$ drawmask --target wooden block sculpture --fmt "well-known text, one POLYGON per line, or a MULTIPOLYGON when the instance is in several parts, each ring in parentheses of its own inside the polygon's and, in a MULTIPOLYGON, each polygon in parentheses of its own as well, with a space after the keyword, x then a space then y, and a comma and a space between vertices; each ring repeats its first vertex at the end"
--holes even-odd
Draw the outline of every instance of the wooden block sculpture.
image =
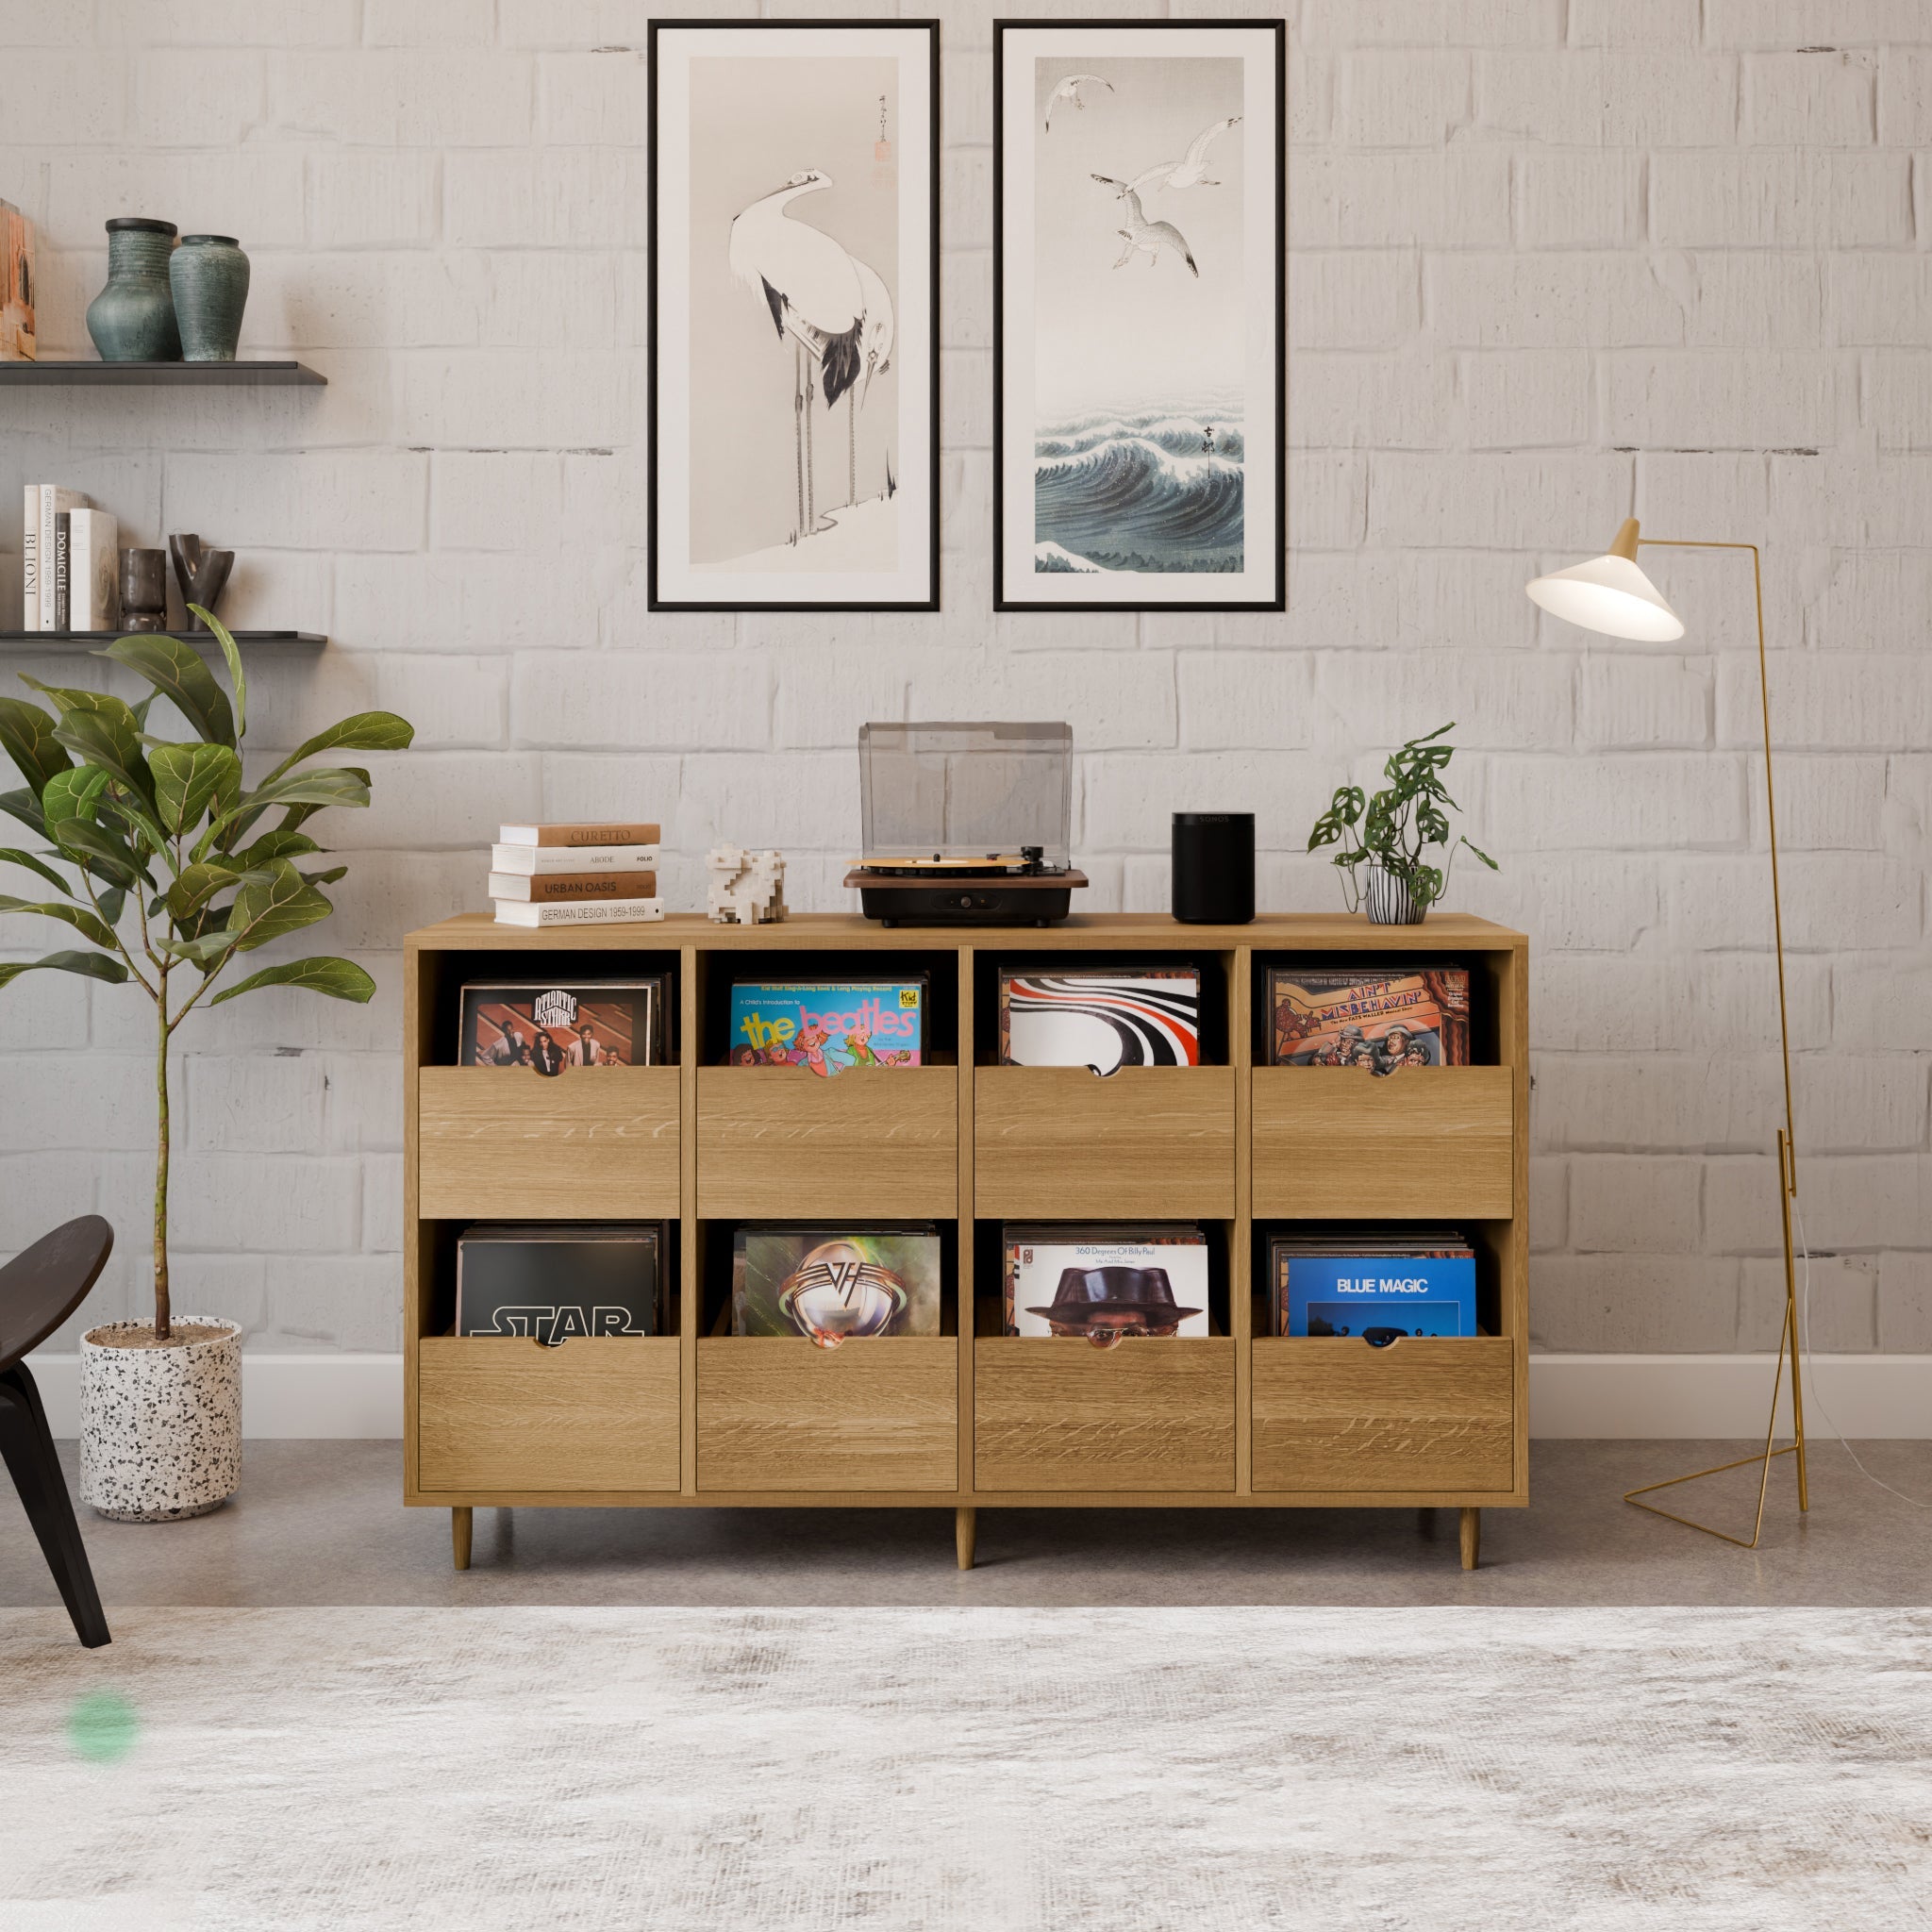
POLYGON ((734 845, 713 847, 706 858, 708 875, 708 912, 712 923, 755 924, 782 922, 786 916, 783 890, 785 860, 778 851, 751 852, 734 845))

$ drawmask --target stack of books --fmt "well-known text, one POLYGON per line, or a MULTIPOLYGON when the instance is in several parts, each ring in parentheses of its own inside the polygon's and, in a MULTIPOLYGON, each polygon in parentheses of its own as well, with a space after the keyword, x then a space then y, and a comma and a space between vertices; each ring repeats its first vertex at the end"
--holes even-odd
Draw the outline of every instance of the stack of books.
POLYGON ((24 582, 23 630, 46 632, 108 631, 118 625, 118 527, 113 515, 92 508, 82 492, 52 485, 28 484, 24 487, 23 548, 24 582))
POLYGON ((489 885, 497 922, 528 926, 650 921, 664 917, 657 878, 659 827, 656 823, 504 824, 493 849, 489 885))

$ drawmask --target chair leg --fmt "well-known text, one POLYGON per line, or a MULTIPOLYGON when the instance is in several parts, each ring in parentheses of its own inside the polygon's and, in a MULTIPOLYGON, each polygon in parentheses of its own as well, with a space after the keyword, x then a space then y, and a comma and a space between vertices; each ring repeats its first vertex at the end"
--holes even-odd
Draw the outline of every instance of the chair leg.
POLYGON ((58 1456, 33 1378, 23 1362, 0 1374, 0 1450, 83 1647, 94 1648, 109 1643, 110 1637, 58 1456))

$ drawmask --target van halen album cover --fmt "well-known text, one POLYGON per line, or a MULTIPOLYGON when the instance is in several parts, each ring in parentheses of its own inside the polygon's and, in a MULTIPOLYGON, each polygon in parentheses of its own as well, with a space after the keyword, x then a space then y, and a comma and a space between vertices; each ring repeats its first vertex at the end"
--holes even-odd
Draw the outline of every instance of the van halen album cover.
POLYGON ((1200 974, 1193 969, 1113 969, 1109 971, 1048 974, 1000 973, 998 982, 1001 1064, 1086 1066, 1104 1075, 1122 1066, 1194 1066, 1200 1059, 1200 974))
POLYGON ((941 1331, 941 1241, 932 1228, 848 1229, 740 1227, 733 1240, 732 1334, 740 1337, 805 1337, 823 1348, 834 1348, 849 1340, 886 1336, 937 1336, 941 1331))
POLYGON ((1332 970, 1272 969, 1268 976, 1271 1065, 1356 1066, 1382 1075, 1408 1066, 1468 1065, 1470 1051, 1469 972, 1461 968, 1428 964, 1395 974, 1375 966, 1332 970))
POLYGON ((1104 1347, 1126 1338, 1207 1337, 1210 1332, 1208 1310, 1209 1263, 1206 1238, 1198 1228, 1182 1226, 1144 1227, 1007 1226, 1003 1229, 1005 1332, 1023 1337, 1075 1337, 1104 1347))
POLYGON ((538 982, 465 985, 461 990, 460 1065, 530 1069, 553 1076, 568 1068, 654 1065, 661 1059, 666 987, 661 977, 635 981, 559 984, 538 982))
POLYGON ((649 1336, 658 1333, 658 1279, 664 1238, 662 1224, 594 1225, 478 1225, 465 1230, 458 1240, 456 1331, 459 1336, 499 1335, 533 1338, 552 1346, 575 1337, 649 1336))
POLYGON ((791 1065, 826 1078, 856 1066, 918 1066, 925 1061, 926 979, 735 983, 730 990, 728 1062, 735 1065, 791 1065))

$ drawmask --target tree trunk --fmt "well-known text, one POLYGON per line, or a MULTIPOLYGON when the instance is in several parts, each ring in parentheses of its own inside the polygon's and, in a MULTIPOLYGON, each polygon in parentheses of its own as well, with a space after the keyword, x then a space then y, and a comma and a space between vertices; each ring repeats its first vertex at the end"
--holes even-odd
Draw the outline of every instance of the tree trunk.
POLYGON ((165 997, 158 1002, 159 1019, 156 1076, 158 1102, 158 1148, 154 1207, 154 1220, 155 1335, 159 1341, 170 1339, 171 1322, 167 1208, 170 1155, 169 1029, 165 997))

